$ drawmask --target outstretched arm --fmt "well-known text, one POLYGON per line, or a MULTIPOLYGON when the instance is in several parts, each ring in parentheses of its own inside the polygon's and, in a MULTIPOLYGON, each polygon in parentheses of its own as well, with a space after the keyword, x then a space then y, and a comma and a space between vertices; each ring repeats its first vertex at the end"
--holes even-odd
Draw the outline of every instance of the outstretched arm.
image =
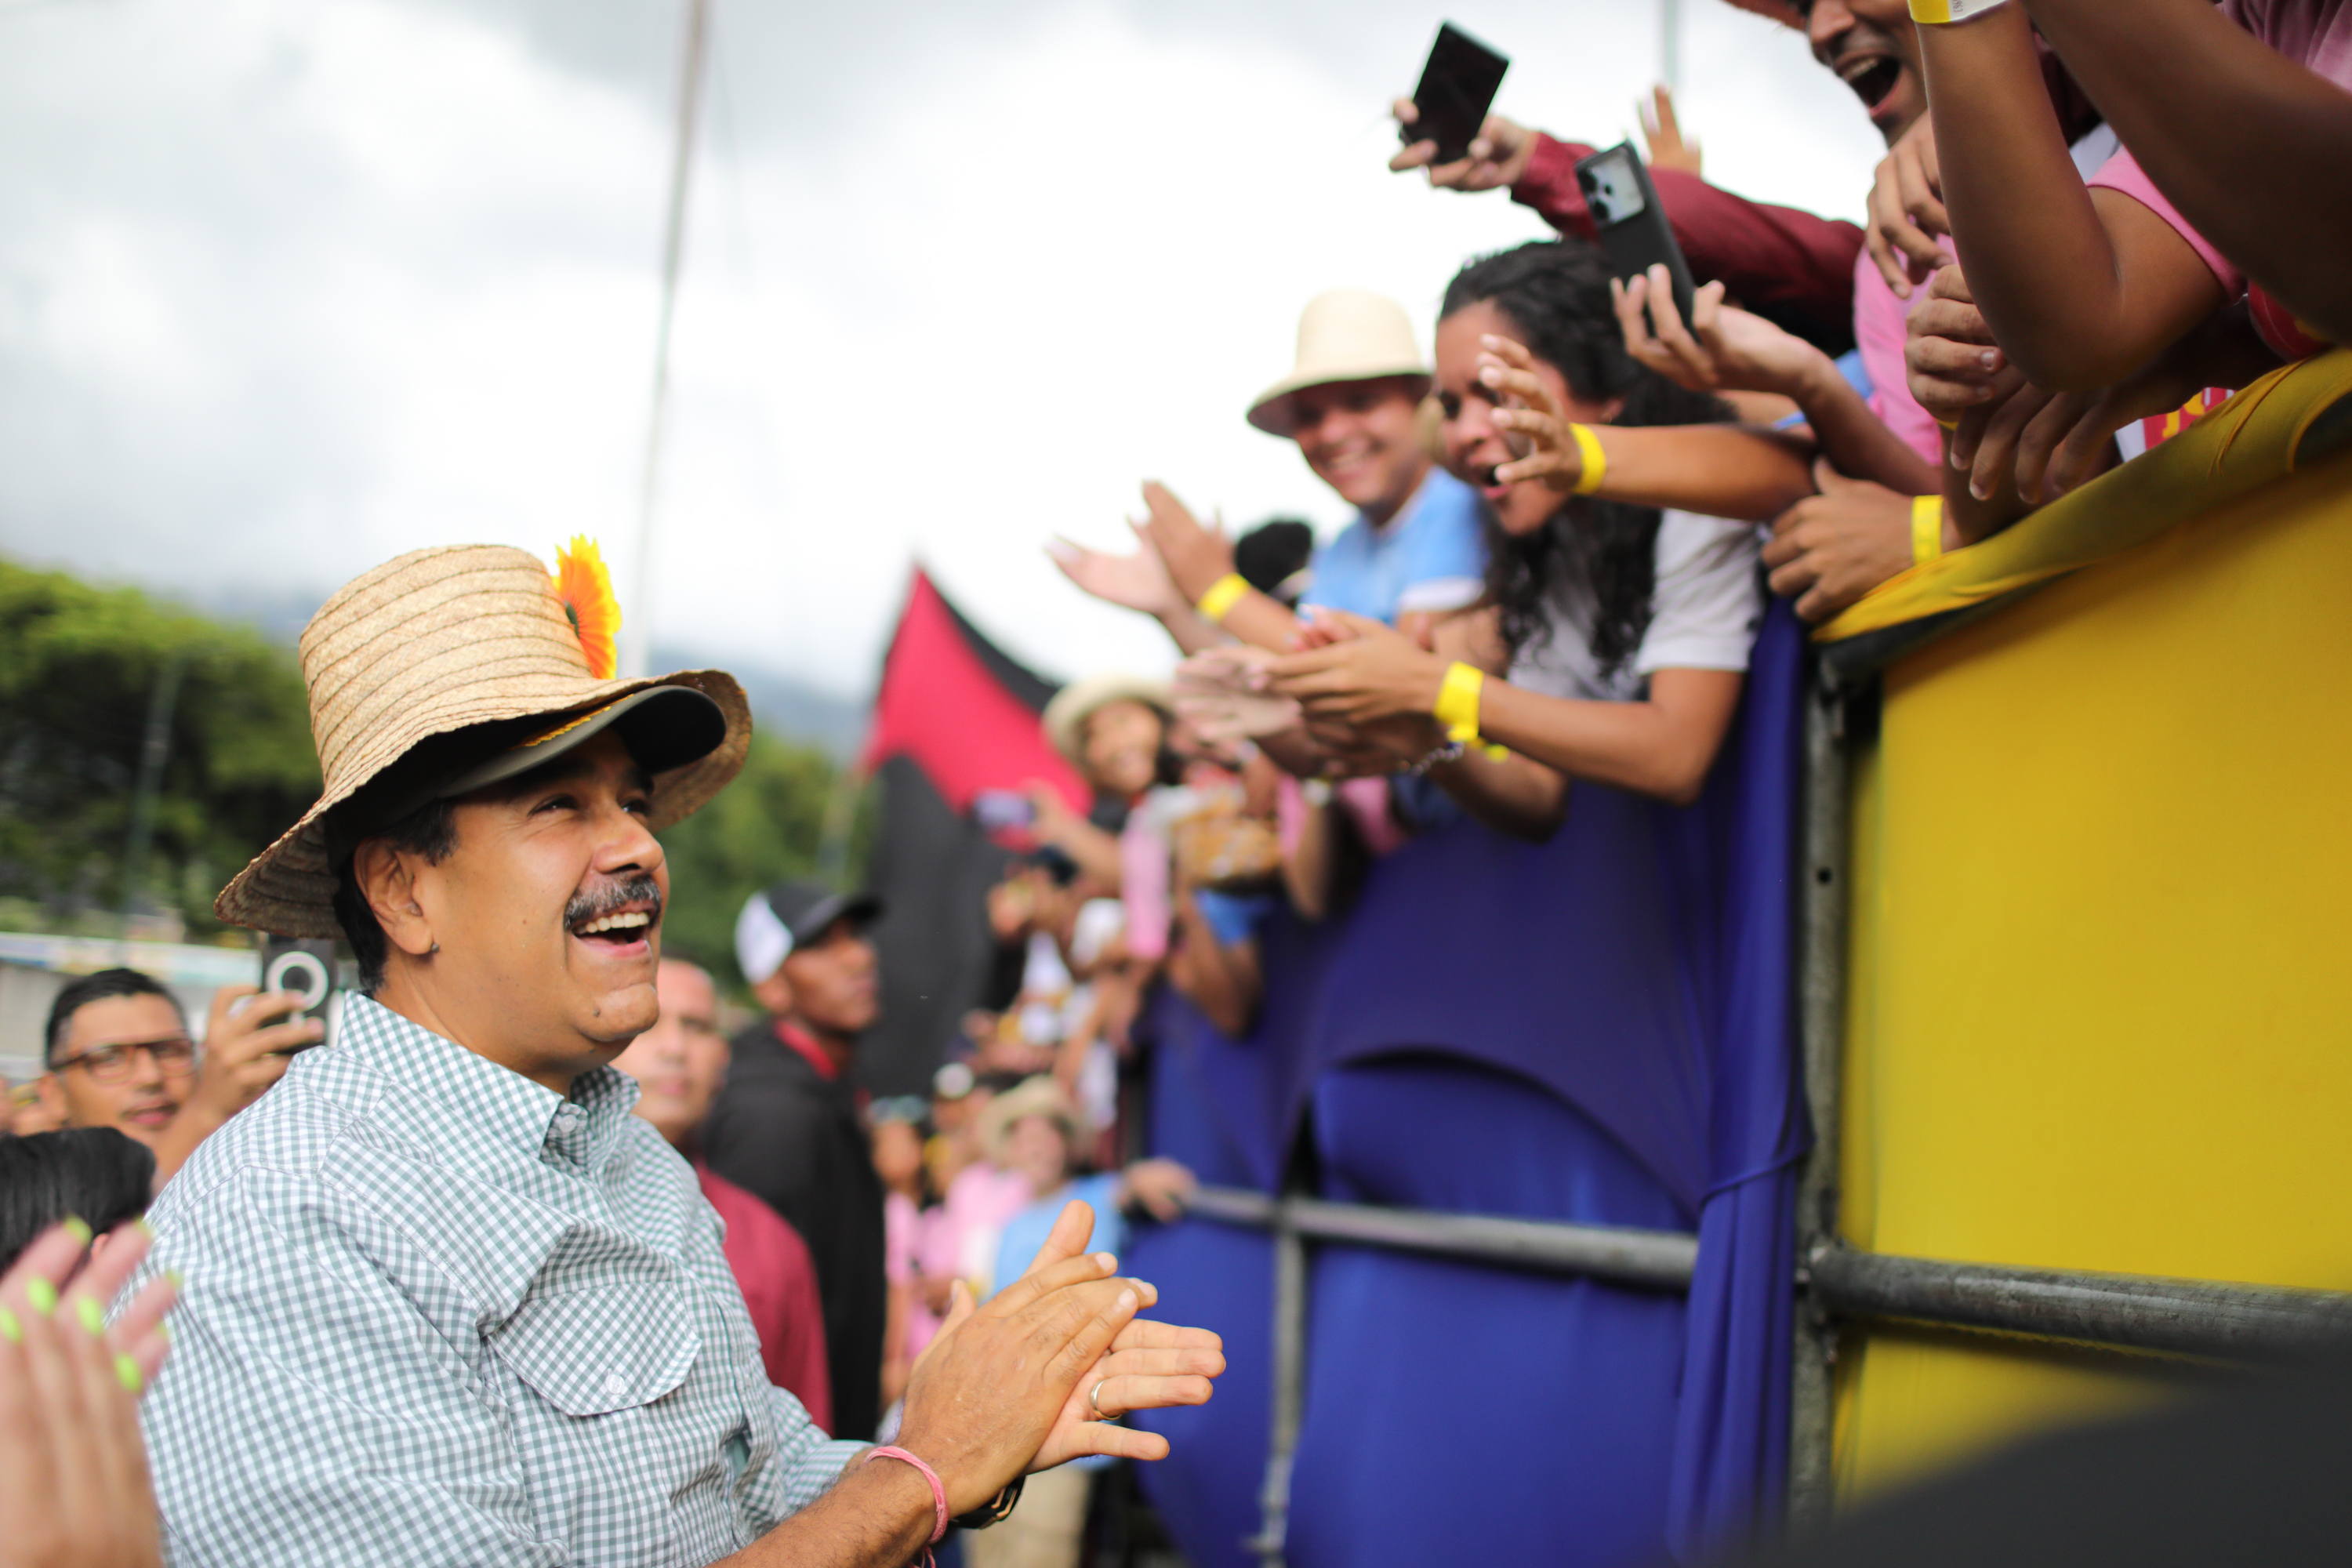
POLYGON ((1961 23, 1919 26, 1920 47, 1932 103, 1944 197, 1958 257, 1993 335, 2027 380, 2053 392, 2091 390, 2128 377, 2224 303, 2221 283, 2187 239, 2158 213, 2118 191, 2086 188, 2074 164, 2035 55, 2030 21, 2022 6, 2008 5, 1961 23))
POLYGON ((2352 93, 2272 49, 2204 0, 2137 0, 2127 7, 2092 0, 2028 0, 2032 16, 2158 188, 2208 239, 2294 311, 2339 342, 2352 342, 2352 93))

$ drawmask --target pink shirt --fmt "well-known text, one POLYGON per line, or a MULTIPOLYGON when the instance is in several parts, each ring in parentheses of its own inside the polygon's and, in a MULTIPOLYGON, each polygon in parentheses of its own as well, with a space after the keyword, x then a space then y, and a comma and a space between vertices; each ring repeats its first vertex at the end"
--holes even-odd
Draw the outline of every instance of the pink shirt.
MULTIPOLYGON (((2267 45, 2340 87, 2352 90, 2352 0, 2221 0, 2220 11, 2267 45)), ((2245 276, 2188 223, 2151 181, 2127 149, 2113 156, 2088 183, 2093 186, 2114 189, 2142 203, 2173 227, 2212 270, 2227 299, 2233 300, 2247 290, 2245 276)))
POLYGON ((1872 412, 1930 466, 1940 466, 1943 458, 1939 430, 1934 419, 1909 393, 1905 353, 1908 304, 1895 293, 1866 249, 1855 260, 1853 322, 1857 347, 1874 389, 1867 401, 1872 412))

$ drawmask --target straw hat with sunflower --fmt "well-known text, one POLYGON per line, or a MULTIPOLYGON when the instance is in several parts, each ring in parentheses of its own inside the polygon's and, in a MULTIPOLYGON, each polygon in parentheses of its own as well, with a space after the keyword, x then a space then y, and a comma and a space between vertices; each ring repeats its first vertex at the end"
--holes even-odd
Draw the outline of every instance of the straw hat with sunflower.
POLYGON ((318 803, 224 889, 215 906, 223 920, 288 936, 340 936, 332 905, 338 870, 362 837, 437 799, 461 795, 538 766, 610 728, 653 778, 651 826, 657 830, 681 820, 710 799, 740 770, 751 734, 748 702, 734 678, 719 670, 688 671, 634 680, 615 679, 619 610, 595 545, 576 538, 551 577, 539 559, 518 548, 481 545, 412 551, 362 575, 333 595, 304 630, 299 651, 324 787, 318 803))

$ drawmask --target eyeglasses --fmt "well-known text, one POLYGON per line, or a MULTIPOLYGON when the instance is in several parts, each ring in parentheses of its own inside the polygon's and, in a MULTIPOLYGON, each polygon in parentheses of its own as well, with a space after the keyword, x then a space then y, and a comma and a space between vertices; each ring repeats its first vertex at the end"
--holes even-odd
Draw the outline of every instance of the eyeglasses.
POLYGON ((142 1042, 131 1042, 99 1046, 52 1064, 55 1071, 80 1066, 96 1083, 110 1084, 123 1082, 131 1076, 134 1054, 143 1053, 151 1057, 161 1072, 171 1077, 184 1076, 193 1070, 195 1047, 190 1039, 184 1036, 142 1042))

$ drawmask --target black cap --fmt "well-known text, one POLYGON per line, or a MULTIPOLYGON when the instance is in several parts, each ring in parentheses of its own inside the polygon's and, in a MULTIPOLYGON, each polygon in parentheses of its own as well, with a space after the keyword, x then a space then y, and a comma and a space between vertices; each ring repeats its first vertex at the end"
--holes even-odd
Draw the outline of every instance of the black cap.
POLYGON ((878 897, 869 892, 840 893, 818 882, 787 881, 772 885, 764 892, 767 902, 792 937, 795 949, 814 942, 838 921, 847 920, 862 930, 881 918, 885 906, 878 897))

